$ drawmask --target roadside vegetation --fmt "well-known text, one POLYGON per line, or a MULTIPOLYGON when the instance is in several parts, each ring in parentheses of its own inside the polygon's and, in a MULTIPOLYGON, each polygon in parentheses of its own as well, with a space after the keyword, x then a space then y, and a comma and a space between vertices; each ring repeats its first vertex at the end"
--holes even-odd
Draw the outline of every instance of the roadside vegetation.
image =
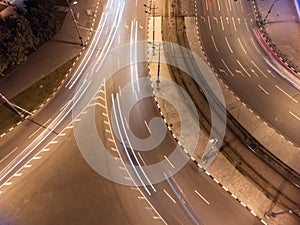
MULTIPOLYGON (((15 9, 16 13, 5 17, 5 18, 0 17, 0 59, 0 75, 4 76, 7 73, 16 65, 21 63, 26 60, 30 53, 37 50, 37 48, 50 39, 58 32, 63 21, 66 13, 58 11, 53 0, 23 0, 23 7, 16 7, 15 9)), ((62 0, 57 0, 54 2, 62 2, 62 0)))
POLYGON ((0 12, 6 8, 7 6, 3 4, 0 3, 0 12))
MULTIPOLYGON (((36 109, 49 98, 58 87, 61 82, 65 76, 71 66, 75 60, 76 56, 74 58, 68 61, 50 73, 46 75, 40 80, 35 83, 31 86, 10 100, 13 103, 31 112, 36 109)), ((10 107, 4 102, 0 107, 0 134, 7 132, 10 128, 15 126, 17 123, 23 119, 10 107)))

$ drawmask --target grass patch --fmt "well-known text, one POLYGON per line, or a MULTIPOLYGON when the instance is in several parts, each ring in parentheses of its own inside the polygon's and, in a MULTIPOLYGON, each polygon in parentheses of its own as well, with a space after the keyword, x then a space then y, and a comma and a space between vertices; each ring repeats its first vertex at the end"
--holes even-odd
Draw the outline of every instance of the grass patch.
POLYGON ((7 8, 7 6, 3 4, 0 4, 0 12, 6 8, 7 8))
MULTIPOLYGON (((46 75, 40 80, 35 83, 31 86, 10 100, 13 103, 31 112, 36 109, 49 98, 52 94, 58 87, 67 72, 75 60, 76 57, 74 57, 50 73, 46 75)), ((16 124, 23 119, 5 103, 5 104, 0 105, 0 134, 4 133, 10 128, 16 125, 16 124)))

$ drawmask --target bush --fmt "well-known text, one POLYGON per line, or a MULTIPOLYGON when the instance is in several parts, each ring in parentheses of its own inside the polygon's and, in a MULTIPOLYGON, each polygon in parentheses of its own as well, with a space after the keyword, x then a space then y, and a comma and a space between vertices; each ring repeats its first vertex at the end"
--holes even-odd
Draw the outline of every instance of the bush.
POLYGON ((23 16, 17 15, 10 15, 4 18, 5 19, 0 18, 0 50, 1 48, 0 57, 0 74, 10 66, 22 63, 27 57, 28 51, 35 49, 38 42, 38 40, 34 35, 32 31, 29 23, 23 16))
POLYGON ((0 58, 0 75, 3 75, 4 71, 10 67, 23 62, 27 57, 31 51, 36 50, 37 46, 47 41, 57 33, 60 27, 60 23, 57 16, 57 11, 52 0, 24 0, 23 2, 24 8, 16 8, 17 15, 10 15, 4 18, 0 18, 0 58))
POLYGON ((24 0, 23 3, 25 7, 25 9, 18 8, 17 11, 18 13, 23 15, 29 22, 31 26, 31 28, 34 34, 39 40, 42 44, 43 43, 48 40, 52 37, 58 32, 60 25, 60 24, 56 16, 57 12, 54 6, 54 5, 53 1, 49 0, 24 0))

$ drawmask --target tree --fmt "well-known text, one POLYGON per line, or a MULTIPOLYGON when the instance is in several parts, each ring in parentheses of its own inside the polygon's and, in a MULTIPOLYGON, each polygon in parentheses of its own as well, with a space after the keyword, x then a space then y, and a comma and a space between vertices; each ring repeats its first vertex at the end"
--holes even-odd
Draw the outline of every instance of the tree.
POLYGON ((57 12, 52 0, 24 0, 23 3, 25 7, 25 10, 21 9, 22 8, 17 8, 17 12, 25 17, 29 22, 34 35, 38 38, 41 43, 43 43, 48 40, 52 37, 58 32, 60 25, 58 20, 56 16, 57 12))
POLYGON ((27 54, 31 49, 36 50, 36 45, 38 44, 38 40, 34 35, 32 31, 31 27, 27 19, 20 15, 14 16, 11 15, 5 18, 5 23, 11 33, 11 38, 13 38, 15 44, 24 48, 25 54, 27 54))
POLYGON ((0 55, 0 74, 3 75, 3 71, 4 71, 8 68, 9 62, 7 58, 6 57, 6 49, 7 41, 9 41, 10 33, 10 29, 9 31, 5 25, 4 21, 0 16, 0 31, 1 29, 0 36, 0 50, 1 48, 0 55))
POLYGON ((0 50, 1 48, 0 57, 0 72, 1 74, 10 66, 21 63, 26 60, 28 51, 37 49, 34 47, 38 44, 38 39, 34 36, 29 23, 23 16, 15 15, 7 15, 4 19, 0 18, 0 31, 1 29, 0 38, 0 50))

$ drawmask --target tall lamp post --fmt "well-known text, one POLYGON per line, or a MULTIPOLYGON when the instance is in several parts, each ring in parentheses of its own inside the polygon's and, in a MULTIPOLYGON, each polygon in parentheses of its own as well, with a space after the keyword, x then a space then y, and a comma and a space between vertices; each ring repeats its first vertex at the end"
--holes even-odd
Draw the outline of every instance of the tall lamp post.
POLYGON ((274 0, 274 1, 271 6, 266 15, 263 21, 262 20, 262 24, 265 24, 265 22, 267 18, 271 12, 272 9, 276 2, 280 0, 274 0))
MULTIPOLYGON (((159 84, 160 86, 160 73, 161 59, 160 61, 161 55, 161 43, 160 40, 158 45, 156 44, 153 45, 158 46, 158 64, 157 77, 156 81, 157 89, 161 88, 160 87, 159 84)), ((148 42, 149 44, 153 44, 154 43, 148 42)))
POLYGON ((159 78, 160 74, 160 48, 161 44, 159 41, 158 55, 159 53, 158 58, 158 70, 156 83, 157 85, 158 90, 160 88, 159 84, 160 86, 160 76, 159 78))
POLYGON ((0 93, 0 97, 16 112, 21 118, 24 118, 24 114, 23 113, 27 114, 32 115, 32 113, 15 104, 9 101, 4 95, 0 93))
POLYGON ((144 4, 144 8, 145 7, 150 11, 145 11, 146 14, 147 12, 150 16, 152 13, 153 21, 153 36, 152 45, 153 43, 152 47, 154 50, 155 46, 154 48, 155 33, 155 10, 158 8, 154 6, 156 5, 153 6, 155 7, 152 7, 152 1, 150 1, 150 6, 146 6, 148 5, 144 4))
POLYGON ((72 8, 71 5, 76 5, 77 3, 77 1, 75 1, 72 3, 71 4, 69 0, 66 0, 67 3, 72 17, 73 21, 75 25, 76 30, 80 41, 80 45, 82 46, 84 45, 82 36, 81 35, 77 24, 77 20, 76 19, 72 8))
POLYGON ((295 213, 295 212, 300 210, 300 208, 292 210, 288 210, 277 212, 265 212, 265 217, 268 218, 272 217, 274 218, 278 215, 288 213, 293 214, 291 213, 295 213))

